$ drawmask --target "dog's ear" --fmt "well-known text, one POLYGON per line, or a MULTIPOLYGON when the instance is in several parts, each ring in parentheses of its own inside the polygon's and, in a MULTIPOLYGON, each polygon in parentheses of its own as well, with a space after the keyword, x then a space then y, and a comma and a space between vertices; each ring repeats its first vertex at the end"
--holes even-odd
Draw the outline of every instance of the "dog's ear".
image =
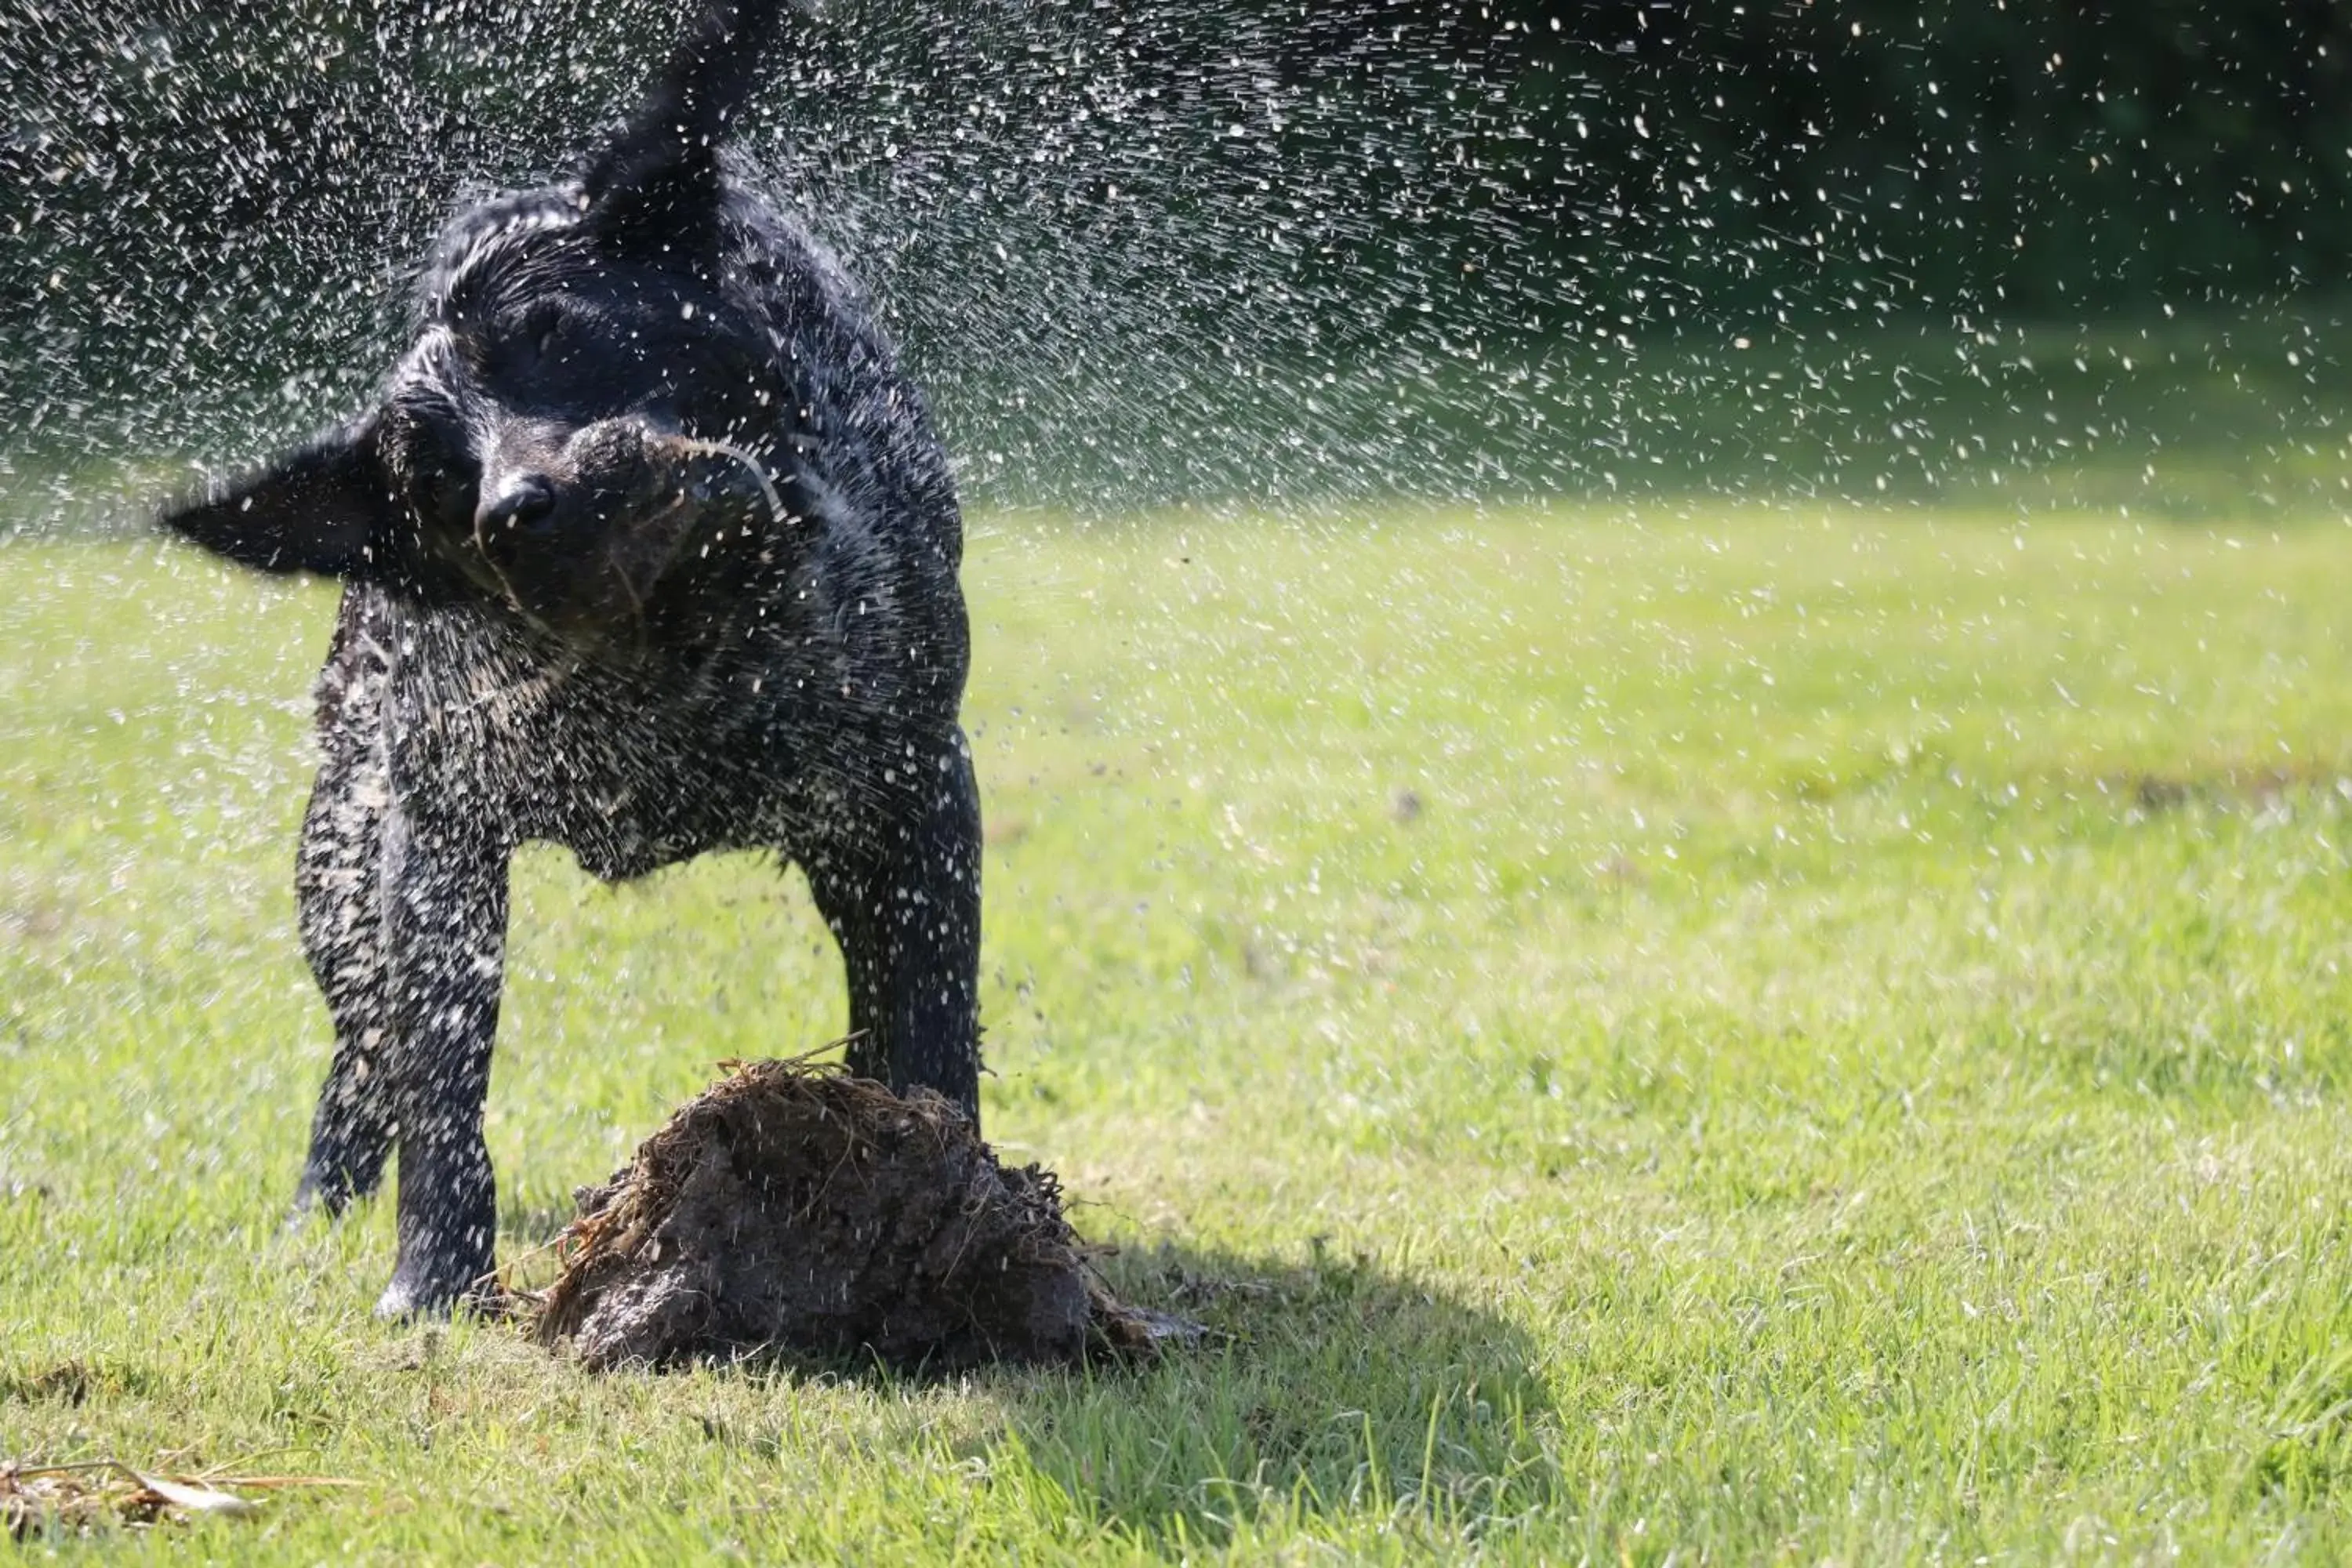
POLYGON ((394 487, 378 458, 376 419, 371 416, 308 444, 260 470, 207 489, 203 495, 163 509, 161 525, 239 563, 275 573, 306 572, 340 576, 367 576, 379 568, 400 509, 394 487))
POLYGON ((610 246, 618 250, 695 255, 713 237, 722 188, 718 151, 730 122, 754 89, 763 62, 781 39, 792 7, 785 0, 738 0, 713 7, 667 62, 648 95, 612 142, 590 161, 581 175, 586 223, 610 246))

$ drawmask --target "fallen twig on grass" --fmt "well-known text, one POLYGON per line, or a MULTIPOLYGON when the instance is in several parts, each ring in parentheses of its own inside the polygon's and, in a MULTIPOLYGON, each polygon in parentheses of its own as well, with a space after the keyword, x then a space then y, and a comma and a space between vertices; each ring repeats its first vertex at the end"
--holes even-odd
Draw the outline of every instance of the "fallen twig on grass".
POLYGON ((234 1476, 213 1472, 175 1478, 143 1469, 110 1458, 56 1464, 0 1463, 0 1532, 18 1541, 52 1526, 80 1533, 110 1526, 144 1526, 165 1521, 185 1521, 202 1518, 252 1518, 261 1512, 260 1503, 227 1489, 265 1491, 302 1487, 346 1487, 362 1484, 348 1479, 317 1476, 234 1476))

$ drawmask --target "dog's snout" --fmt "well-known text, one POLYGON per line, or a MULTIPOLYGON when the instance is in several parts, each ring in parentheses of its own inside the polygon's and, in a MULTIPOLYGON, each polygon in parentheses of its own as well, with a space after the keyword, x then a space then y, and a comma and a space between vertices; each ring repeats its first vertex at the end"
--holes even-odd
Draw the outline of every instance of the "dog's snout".
POLYGON ((552 520, 557 508, 557 493, 553 482, 543 474, 528 473, 509 479, 481 502, 477 520, 478 532, 488 535, 509 530, 535 532, 543 531, 552 520))

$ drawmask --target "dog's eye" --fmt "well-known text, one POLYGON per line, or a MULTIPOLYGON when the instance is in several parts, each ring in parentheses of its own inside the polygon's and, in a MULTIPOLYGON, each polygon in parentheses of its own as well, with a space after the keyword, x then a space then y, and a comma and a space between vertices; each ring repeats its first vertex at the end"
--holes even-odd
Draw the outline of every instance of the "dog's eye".
POLYGON ((437 426, 441 423, 432 414, 411 404, 398 403, 389 409, 383 423, 386 448, 400 468, 412 474, 424 474, 439 467, 446 447, 437 426))
POLYGON ((542 302, 533 306, 526 312, 519 324, 518 338, 530 345, 536 357, 545 360, 555 349, 565 321, 562 311, 551 303, 542 302))
POLYGON ((454 411, 428 403, 397 402, 388 409, 383 425, 384 447, 391 466, 405 483, 414 503, 429 513, 471 514, 475 479, 464 447, 457 436, 454 411))

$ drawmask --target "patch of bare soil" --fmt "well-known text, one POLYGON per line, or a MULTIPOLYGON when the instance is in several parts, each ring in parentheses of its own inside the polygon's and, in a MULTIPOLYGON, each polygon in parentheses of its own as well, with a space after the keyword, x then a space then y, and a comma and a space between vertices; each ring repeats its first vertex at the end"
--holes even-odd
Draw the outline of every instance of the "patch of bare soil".
POLYGON ((675 1113, 610 1184, 579 1194, 579 1216, 557 1242, 562 1275, 535 1299, 533 1330, 542 1343, 572 1341, 583 1363, 596 1370, 784 1350, 825 1358, 877 1356, 895 1365, 947 1369, 992 1361, 1070 1364, 1093 1354, 1144 1358, 1184 1325, 1117 1303, 1089 1268, 1049 1171, 1003 1167, 955 1107, 925 1090, 903 1098, 831 1065, 768 1060, 744 1066, 675 1113))

